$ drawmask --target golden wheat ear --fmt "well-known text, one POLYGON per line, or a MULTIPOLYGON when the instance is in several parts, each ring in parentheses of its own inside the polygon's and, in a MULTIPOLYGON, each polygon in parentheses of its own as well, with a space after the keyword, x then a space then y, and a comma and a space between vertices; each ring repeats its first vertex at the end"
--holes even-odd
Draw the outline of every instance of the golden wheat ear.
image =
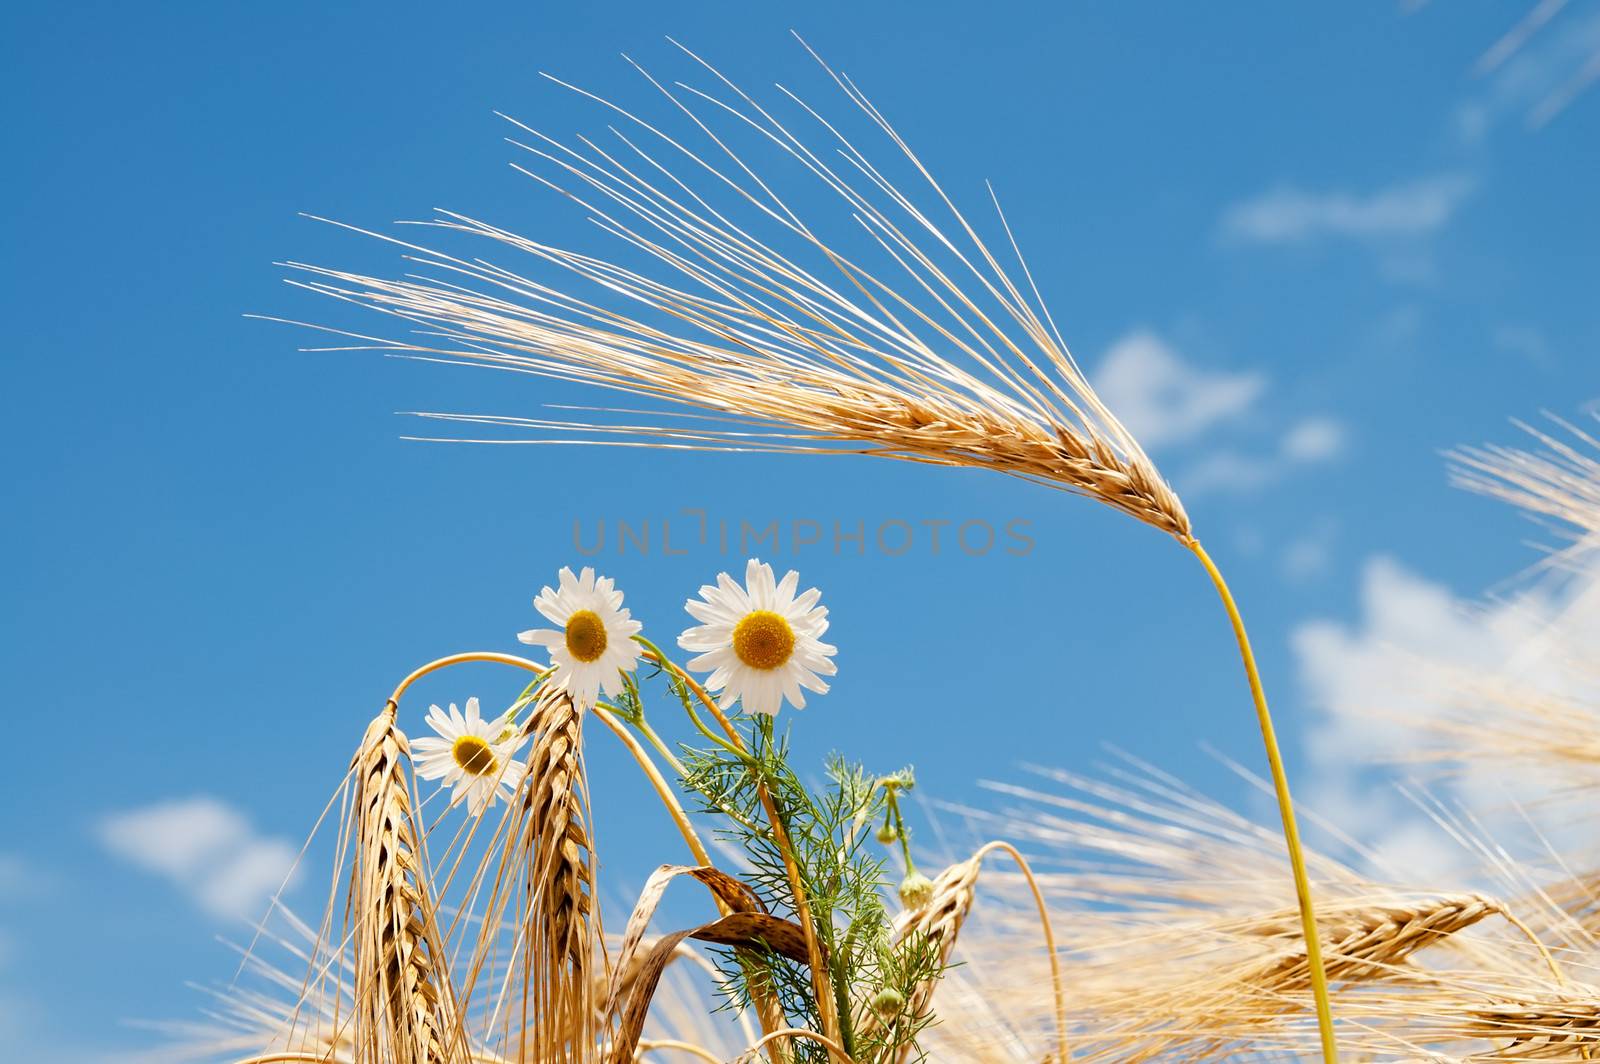
MULTIPOLYGON (((992 853, 1003 853, 1016 863, 1033 897, 1039 915, 1042 948, 1048 959, 1056 1032, 1056 1061, 1069 1059, 1064 989, 1049 910, 1027 859, 1011 844, 997 841, 984 845, 967 860, 951 865, 934 878, 927 901, 901 913, 894 923, 893 943, 898 947, 917 940, 937 956, 940 970, 914 987, 897 1017, 881 1017, 874 1011, 869 1000, 857 1000, 855 1007, 857 1029, 863 1038, 872 1039, 884 1031, 886 1023, 899 1022, 899 1015, 914 1021, 926 1021, 932 1009, 932 1001, 948 966, 962 928, 973 907, 984 860, 992 853)), ((903 1045, 895 1056, 897 1062, 907 1061, 918 1047, 910 1043, 903 1045)))
MULTIPOLYGON (((931 894, 926 904, 913 911, 904 913, 896 925, 896 940, 901 942, 921 937, 936 951, 942 967, 948 964, 962 927, 973 906, 982 860, 980 855, 950 866, 934 878, 931 894)), ((911 1017, 921 1018, 929 1012, 938 981, 937 975, 919 984, 904 1006, 911 1017)), ((909 1055, 912 1047, 906 1046, 897 1058, 903 1062, 909 1055)), ((868 1011, 862 1018, 875 1026, 877 1019, 868 1011)))
POLYGON ((532 742, 521 785, 489 848, 489 898, 472 952, 472 972, 503 978, 492 1013, 500 1038, 517 1059, 562 1064, 591 1064, 597 1044, 596 968, 605 964, 600 917, 594 901, 594 860, 582 750, 583 711, 562 690, 542 688, 524 727, 532 742))
POLYGON ((467 1049, 445 964, 445 953, 417 844, 420 834, 414 818, 409 776, 409 749, 405 735, 395 726, 396 708, 392 702, 370 723, 352 766, 354 782, 348 838, 352 849, 345 921, 354 958, 354 1064, 455 1064, 466 1059, 467 1049))

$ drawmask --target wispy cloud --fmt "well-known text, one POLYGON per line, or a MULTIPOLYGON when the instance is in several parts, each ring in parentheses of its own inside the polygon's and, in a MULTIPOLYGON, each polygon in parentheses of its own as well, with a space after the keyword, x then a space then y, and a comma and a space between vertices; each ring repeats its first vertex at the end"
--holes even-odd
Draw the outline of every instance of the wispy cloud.
POLYGON ((1285 184, 1258 197, 1232 205, 1222 214, 1221 231, 1226 238, 1249 243, 1285 244, 1337 238, 1365 240, 1421 236, 1439 229, 1449 222, 1473 191, 1474 179, 1462 174, 1446 174, 1396 184, 1364 195, 1345 191, 1312 191, 1285 184))
POLYGON ((1094 384, 1101 397, 1144 445, 1152 449, 1192 440, 1221 422, 1233 419, 1248 411, 1266 388, 1266 378, 1261 373, 1212 371, 1191 365, 1157 334, 1143 329, 1129 333, 1112 346, 1100 363, 1094 384))
POLYGON ((1549 366, 1553 360, 1549 346, 1543 334, 1539 329, 1526 325, 1504 324, 1495 329, 1492 335, 1492 342, 1497 349, 1543 367, 1549 366))
POLYGON ((1285 578, 1292 583, 1303 583, 1325 575, 1331 567, 1334 542, 1337 529, 1333 521, 1323 520, 1287 542, 1279 554, 1279 568, 1285 578))
POLYGON ((109 852, 173 883, 210 914, 220 917, 257 916, 293 867, 298 849, 286 840, 259 835, 246 816, 227 804, 212 797, 199 796, 154 804, 108 815, 96 826, 96 836, 109 852))
POLYGON ((0 850, 0 900, 12 898, 22 892, 31 881, 29 865, 20 855, 0 850))
POLYGON ((1268 387, 1267 375, 1255 370, 1213 370, 1193 364, 1161 336, 1148 329, 1137 329, 1120 338, 1105 354, 1094 377, 1097 391, 1139 440, 1153 451, 1187 444, 1176 480, 1186 497, 1212 493, 1245 493, 1260 490, 1307 466, 1334 461, 1345 449, 1347 433, 1342 422, 1327 416, 1310 416, 1292 424, 1277 442, 1247 448, 1231 445, 1197 449, 1193 444, 1227 431, 1235 439, 1262 436, 1255 408, 1268 387))
MULTIPOLYGON (((106 1064, 123 1059, 122 1054, 92 1049, 77 1042, 77 1028, 67 1021, 60 1003, 42 998, 36 989, 35 973, 41 962, 49 963, 40 953, 39 934, 30 938, 17 932, 26 922, 43 926, 37 915, 28 913, 28 903, 50 888, 50 873, 35 860, 16 853, 0 851, 0 903, 6 904, 9 926, 0 926, 0 1047, 4 1047, 6 1061, 49 1061, 53 1064, 106 1064)), ((58 928, 44 927, 40 933, 47 942, 60 933, 58 928)))
POLYGON ((1293 426, 1284 436, 1280 448, 1281 456, 1285 461, 1295 464, 1305 464, 1332 460, 1342 454, 1346 446, 1347 431, 1343 423, 1330 417, 1318 416, 1304 419, 1293 426))
POLYGON ((1346 449, 1348 432, 1342 422, 1327 416, 1313 416, 1295 423, 1284 434, 1273 452, 1247 451, 1230 448, 1216 451, 1181 469, 1176 478, 1178 486, 1187 497, 1198 497, 1207 494, 1246 494, 1263 490, 1305 467, 1330 462, 1341 456, 1346 449))

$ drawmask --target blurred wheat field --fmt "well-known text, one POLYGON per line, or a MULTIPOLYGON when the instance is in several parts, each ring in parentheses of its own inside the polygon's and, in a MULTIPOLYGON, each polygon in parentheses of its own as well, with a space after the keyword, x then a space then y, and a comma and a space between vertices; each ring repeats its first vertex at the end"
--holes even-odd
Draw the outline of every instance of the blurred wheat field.
MULTIPOLYGON (((578 423, 512 415, 423 414, 507 441, 678 448, 886 457, 940 467, 987 469, 1104 504, 1178 541, 1212 578, 1235 636, 1262 737, 1279 824, 1263 827, 1130 756, 1097 779, 1050 771, 997 787, 1000 808, 943 811, 990 841, 937 861, 912 847, 900 807, 915 777, 839 760, 819 787, 791 764, 778 712, 826 692, 833 666, 821 593, 756 561, 701 588, 678 646, 699 656, 681 663, 643 635, 608 578, 567 570, 535 603, 554 628, 522 633, 546 661, 491 650, 429 662, 399 684, 368 725, 329 807, 338 838, 327 905, 312 924, 282 910, 269 917, 211 1031, 172 1052, 235 1060, 423 1064, 670 1059, 857 1062, 1210 1059, 1579 1060, 1600 1058, 1594 855, 1567 851, 1528 862, 1442 808, 1433 813, 1481 862, 1482 890, 1387 880, 1304 846, 1242 615, 1175 492, 1081 372, 1051 319, 1001 215, 1008 268, 849 77, 821 68, 921 191, 909 195, 817 109, 783 89, 784 101, 827 147, 815 150, 756 99, 686 52, 711 89, 648 79, 688 121, 680 135, 595 98, 619 122, 613 143, 561 143, 519 124, 533 177, 572 201, 623 249, 615 261, 553 247, 464 216, 444 213, 423 226, 524 256, 554 281, 391 237, 419 272, 397 280, 296 263, 300 287, 385 314, 415 330, 392 340, 340 329, 341 345, 577 382, 629 395, 649 410, 600 408, 578 423), (661 864, 628 912, 607 913, 587 798, 586 759, 621 753, 639 767, 662 805, 661 864), (404 692, 421 675, 470 660, 520 669, 527 685, 504 711, 433 707, 422 739, 404 692), (875 257, 869 262, 796 213, 732 144, 742 138, 828 190, 875 257), (665 931, 656 916, 667 892, 704 894, 706 922, 665 931), (692 738, 669 744, 656 729, 663 704, 692 738)), ((1460 677, 1460 714, 1435 719, 1437 765, 1498 769, 1572 795, 1593 786, 1600 736, 1586 647, 1570 647, 1573 679, 1559 699, 1484 676, 1460 677)), ((1592 576, 1600 524, 1600 468, 1593 439, 1568 425, 1522 449, 1466 450, 1456 457, 1462 483, 1557 522, 1570 534, 1550 568, 1592 576)))

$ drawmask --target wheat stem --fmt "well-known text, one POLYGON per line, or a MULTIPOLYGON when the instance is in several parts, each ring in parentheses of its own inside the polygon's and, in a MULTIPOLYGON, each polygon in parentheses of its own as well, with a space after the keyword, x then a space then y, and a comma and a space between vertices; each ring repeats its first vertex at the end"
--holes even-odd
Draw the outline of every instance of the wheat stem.
POLYGON ((1030 865, 1020 852, 1008 842, 997 840, 986 844, 975 855, 974 860, 979 861, 989 852, 998 851, 1007 854, 1017 865, 1028 884, 1039 915, 1043 939, 1050 965, 1058 1048, 1058 1062, 1064 1062, 1070 1059, 1066 1026, 1065 990, 1049 910, 1040 887, 1030 865))
POLYGON ((1570 985, 1569 980, 1549 950, 1528 925, 1502 905, 1497 908, 1501 916, 1524 936, 1533 946, 1550 972, 1557 985, 1564 988, 1570 985))
POLYGON ((678 828, 697 863, 703 866, 712 864, 711 858, 692 827, 680 802, 648 753, 626 727, 610 711, 598 706, 591 712, 610 729, 630 752, 651 783, 658 797, 678 828))
POLYGON ((1213 582, 1230 619, 1253 699, 1268 760, 1292 870, 1317 1016, 1324 1064, 1336 1064, 1337 1052, 1318 927, 1289 787, 1264 691, 1242 616, 1223 575, 1196 538, 1190 537, 1182 541, 1202 563, 1213 582))
POLYGON ((389 702, 396 705, 409 687, 422 678, 438 670, 458 664, 480 662, 500 663, 523 669, 539 676, 546 674, 550 669, 525 658, 493 651, 474 651, 445 656, 434 660, 416 669, 401 681, 389 698, 389 702))
MULTIPOLYGON (((644 749, 637 742, 605 707, 596 707, 595 714, 623 743, 646 776, 697 862, 702 865, 711 864, 709 855, 672 790, 644 749)), ((550 669, 530 660, 513 655, 485 651, 456 654, 437 659, 417 669, 400 682, 388 702, 397 706, 400 698, 413 683, 432 672, 457 664, 481 662, 507 664, 543 677, 550 669)))
POLYGON ((839 1059, 845 1064, 856 1064, 844 1051, 842 1046, 834 1039, 803 1028, 787 1028, 766 1034, 759 1040, 746 1049, 739 1059, 743 1060, 748 1059, 758 1050, 780 1038, 803 1038, 819 1043, 828 1049, 831 1054, 839 1059))

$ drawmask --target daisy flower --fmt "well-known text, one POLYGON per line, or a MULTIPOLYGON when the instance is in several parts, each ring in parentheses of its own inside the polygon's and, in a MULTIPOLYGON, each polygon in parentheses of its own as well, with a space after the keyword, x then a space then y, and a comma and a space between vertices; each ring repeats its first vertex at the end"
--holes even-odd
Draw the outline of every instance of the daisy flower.
POLYGON ((524 631, 517 636, 522 643, 545 646, 555 667, 549 683, 566 692, 581 706, 593 706, 602 692, 610 697, 622 691, 621 673, 634 670, 641 650, 632 638, 643 628, 622 605, 623 594, 615 589, 611 578, 597 577, 592 567, 585 567, 578 576, 565 566, 560 572, 559 591, 546 585, 534 603, 540 614, 561 628, 524 631))
POLYGON ((710 690, 723 691, 726 702, 740 701, 746 713, 776 715, 785 699, 798 709, 806 706, 802 688, 825 694, 829 686, 819 677, 837 672, 831 659, 837 648, 819 641, 828 626, 826 607, 817 606, 821 592, 814 587, 797 596, 798 573, 791 570, 777 583, 771 566, 752 558, 747 564, 745 586, 741 587, 728 573, 719 573, 717 586, 706 585, 700 589, 701 600, 688 600, 686 610, 703 625, 685 631, 678 639, 679 647, 700 654, 687 664, 693 670, 713 670, 704 685, 710 690))
POLYGON ((410 744, 419 778, 442 781, 442 786, 453 791, 451 806, 466 800, 472 815, 480 815, 500 797, 510 799, 523 778, 526 767, 514 757, 527 738, 514 731, 508 739, 505 717, 486 720, 481 717, 478 698, 469 698, 464 716, 452 702, 447 713, 437 705, 431 706, 427 721, 439 737, 416 738, 410 744))

